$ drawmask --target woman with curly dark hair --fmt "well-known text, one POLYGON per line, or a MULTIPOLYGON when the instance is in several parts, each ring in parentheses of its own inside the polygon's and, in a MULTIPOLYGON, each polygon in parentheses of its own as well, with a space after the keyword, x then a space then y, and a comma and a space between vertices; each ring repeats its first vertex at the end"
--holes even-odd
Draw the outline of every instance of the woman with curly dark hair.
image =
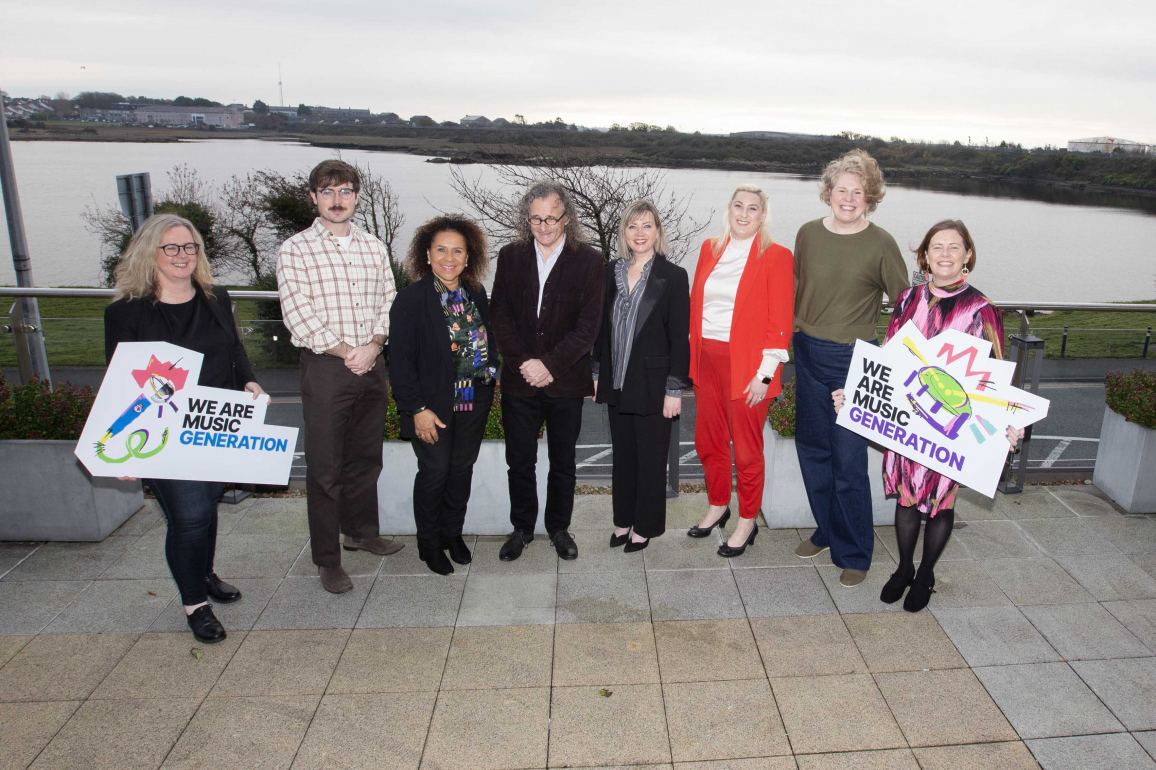
POLYGON ((390 379, 399 414, 401 437, 411 441, 418 463, 413 492, 419 556, 433 572, 445 575, 455 571, 445 552, 458 564, 469 564, 472 555, 462 536, 472 477, 494 392, 497 357, 488 333, 489 300, 481 281, 489 267, 487 236, 477 223, 462 216, 446 215, 434 218, 417 229, 406 256, 406 268, 414 283, 399 292, 390 311, 390 379))

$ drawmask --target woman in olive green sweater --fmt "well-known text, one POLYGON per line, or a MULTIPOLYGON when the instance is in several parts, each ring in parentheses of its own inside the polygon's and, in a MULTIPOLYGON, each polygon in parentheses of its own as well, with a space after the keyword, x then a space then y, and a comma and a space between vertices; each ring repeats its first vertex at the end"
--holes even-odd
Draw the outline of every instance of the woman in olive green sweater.
POLYGON ((802 558, 811 558, 830 548, 832 562, 843 570, 840 583, 848 588, 863 582, 872 560, 873 522, 866 439, 836 425, 832 395, 844 388, 855 340, 877 341, 875 328, 885 295, 893 299, 909 286, 908 268, 892 235, 867 220, 887 191, 877 162, 863 150, 855 150, 829 164, 823 174, 820 199, 831 207, 831 215, 805 224, 798 233, 795 248, 796 295, 793 343, 797 393, 796 446, 811 509, 818 527, 810 539, 802 542, 795 552, 802 558))

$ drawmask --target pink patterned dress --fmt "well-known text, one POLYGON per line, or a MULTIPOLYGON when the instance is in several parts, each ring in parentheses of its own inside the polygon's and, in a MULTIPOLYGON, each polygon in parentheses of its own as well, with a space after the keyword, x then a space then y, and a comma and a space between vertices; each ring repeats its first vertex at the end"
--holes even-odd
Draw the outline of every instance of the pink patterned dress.
MULTIPOLYGON (((908 321, 913 321, 927 339, 947 329, 956 329, 992 342, 992 356, 1002 358, 1004 333, 1001 312, 984 294, 968 284, 966 280, 946 287, 936 287, 930 283, 912 287, 900 294, 886 333, 887 341, 908 321)), ((888 495, 898 494, 900 506, 909 507, 916 506, 923 513, 933 518, 938 511, 953 508, 959 487, 958 483, 912 460, 888 450, 884 456, 884 486, 888 495)))

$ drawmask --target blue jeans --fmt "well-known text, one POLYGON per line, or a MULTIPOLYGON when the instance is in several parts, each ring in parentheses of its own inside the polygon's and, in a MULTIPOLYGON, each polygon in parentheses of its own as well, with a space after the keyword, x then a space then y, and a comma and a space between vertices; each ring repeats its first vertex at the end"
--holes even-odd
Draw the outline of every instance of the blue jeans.
POLYGON ((809 502, 817 527, 810 541, 818 547, 829 546, 833 563, 842 568, 869 570, 873 548, 873 515, 867 459, 868 440, 837 425, 830 393, 844 387, 854 346, 813 337, 797 331, 793 335, 796 384, 796 447, 809 502))
POLYGON ((181 596, 182 603, 188 607, 207 601, 206 577, 213 572, 218 516, 217 505, 225 487, 221 482, 144 479, 158 501, 168 525, 165 545, 166 559, 181 596))

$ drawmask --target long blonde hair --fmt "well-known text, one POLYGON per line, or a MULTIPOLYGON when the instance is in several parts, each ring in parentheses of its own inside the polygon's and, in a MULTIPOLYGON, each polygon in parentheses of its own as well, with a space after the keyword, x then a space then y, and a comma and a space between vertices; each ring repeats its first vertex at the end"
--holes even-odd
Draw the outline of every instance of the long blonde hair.
POLYGON ((212 298, 211 288, 215 281, 206 255, 203 237, 189 220, 174 214, 156 214, 148 219, 133 236, 115 268, 115 301, 123 298, 134 299, 156 295, 158 287, 156 263, 161 240, 170 229, 177 227, 187 228, 198 247, 195 267, 191 277, 202 289, 208 297, 212 298))
POLYGON ((618 233, 617 256, 625 259, 629 262, 632 257, 632 252, 629 247, 626 232, 627 227, 633 222, 648 214, 652 217, 657 233, 657 237, 654 247, 655 253, 667 257, 670 252, 670 244, 658 210, 649 200, 639 200, 632 203, 625 209, 620 218, 618 233))
POLYGON ((738 194, 745 192, 757 195, 766 216, 756 236, 756 253, 759 258, 767 248, 774 243, 771 233, 771 220, 766 193, 756 185, 750 184, 741 184, 734 190, 723 213, 721 234, 713 240, 713 250, 716 257, 722 253, 731 236, 731 231, 729 210, 738 194))

